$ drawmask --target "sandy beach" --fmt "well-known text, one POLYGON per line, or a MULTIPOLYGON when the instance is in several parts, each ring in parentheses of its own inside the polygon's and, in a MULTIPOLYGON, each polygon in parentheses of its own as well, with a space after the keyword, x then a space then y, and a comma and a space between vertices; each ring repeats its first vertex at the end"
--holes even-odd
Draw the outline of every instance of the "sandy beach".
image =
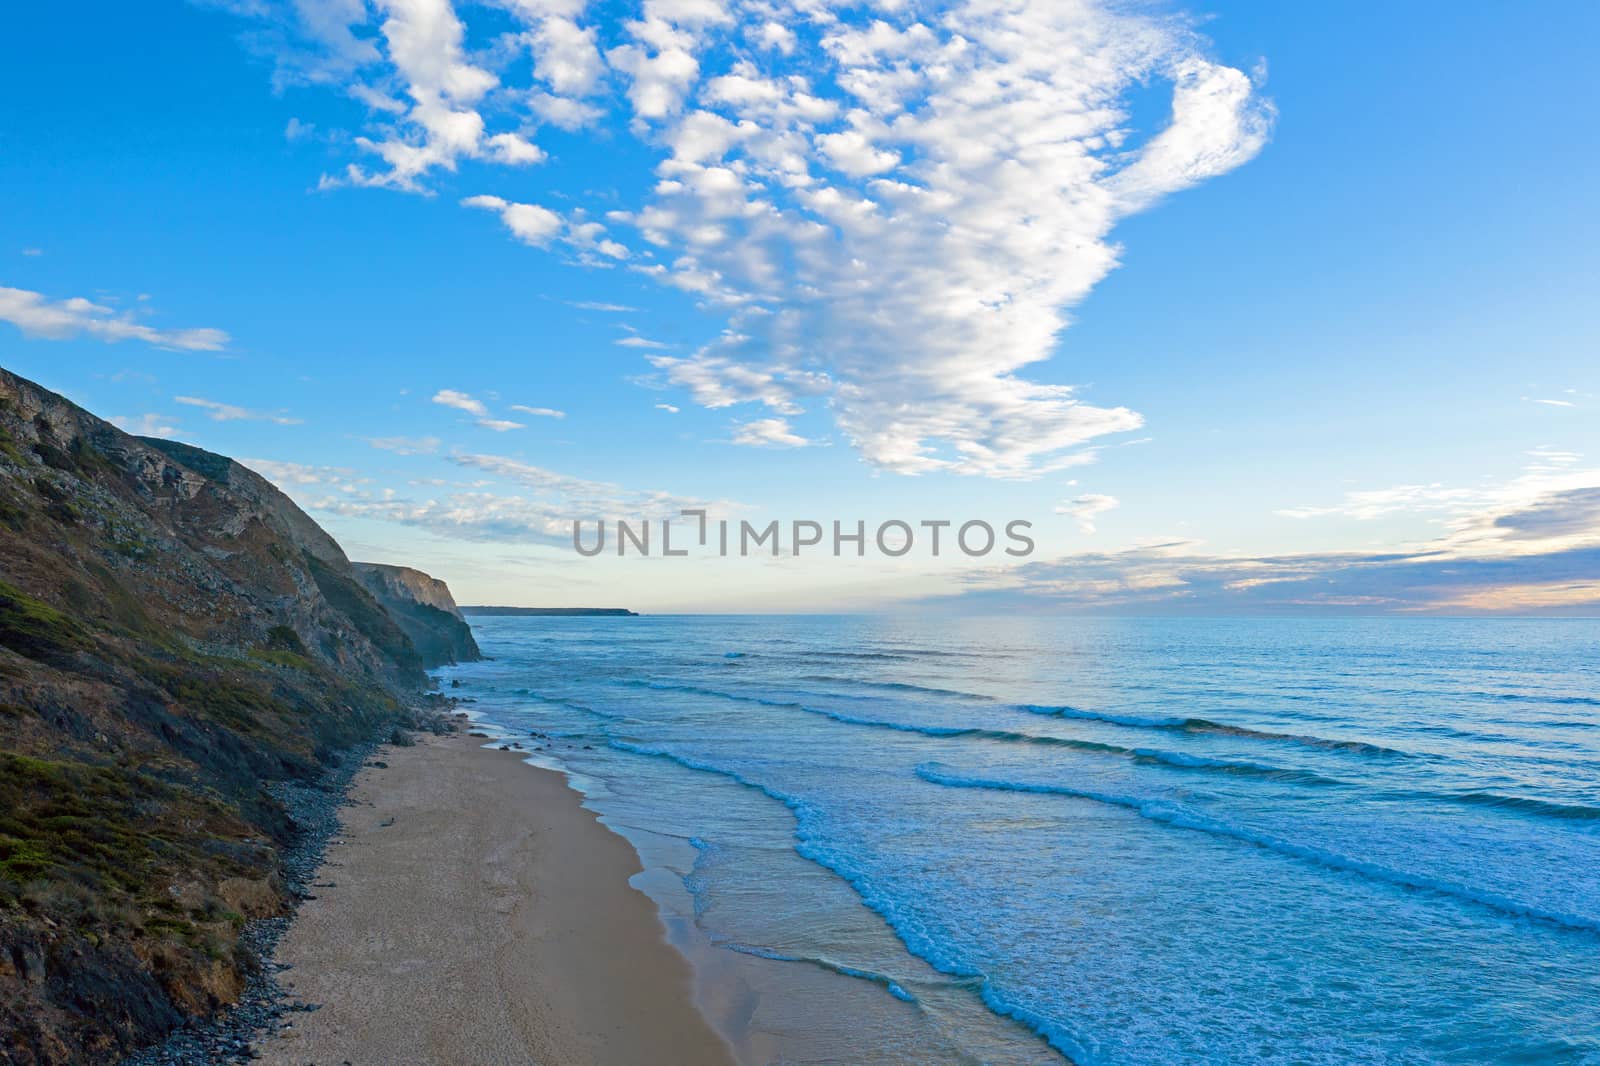
POLYGON ((729 1050, 692 1004, 690 967, 666 941, 654 905, 628 883, 640 866, 629 844, 602 827, 557 774, 525 765, 516 754, 483 749, 475 737, 420 738, 416 748, 385 748, 376 758, 388 766, 361 771, 345 815, 346 831, 330 848, 317 882, 277 953, 285 986, 299 1001, 321 1005, 316 1011, 293 1014, 291 1027, 259 1044, 262 1061, 286 1066, 395 1063, 528 1064, 639 1064, 711 1066, 732 1061, 729 1050))

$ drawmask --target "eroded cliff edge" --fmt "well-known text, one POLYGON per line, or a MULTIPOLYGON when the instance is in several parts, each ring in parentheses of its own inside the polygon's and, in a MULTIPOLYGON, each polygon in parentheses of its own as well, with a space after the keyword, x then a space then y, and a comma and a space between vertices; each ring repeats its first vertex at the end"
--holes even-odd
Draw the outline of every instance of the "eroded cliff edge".
POLYGON ((357 562, 352 564, 358 578, 413 642, 426 668, 481 659, 480 651, 445 582, 413 568, 379 563, 357 562))
POLYGON ((157 1038, 189 1015, 208 1013, 233 1000, 252 961, 239 948, 238 934, 247 918, 280 913, 286 905, 278 858, 294 829, 266 786, 281 779, 312 780, 343 746, 417 722, 428 660, 326 532, 265 479, 226 457, 174 442, 130 436, 48 390, 0 369, 0 1059, 22 1063, 105 1062, 157 1038))

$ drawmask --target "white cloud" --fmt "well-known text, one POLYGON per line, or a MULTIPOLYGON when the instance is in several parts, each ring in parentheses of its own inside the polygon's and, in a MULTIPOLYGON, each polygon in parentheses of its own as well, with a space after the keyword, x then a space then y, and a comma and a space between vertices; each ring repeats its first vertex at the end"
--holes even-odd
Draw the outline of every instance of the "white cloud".
POLYGON ((537 205, 509 202, 499 197, 483 195, 466 198, 461 201, 463 206, 495 211, 499 214, 503 223, 519 241, 537 247, 546 247, 563 229, 563 219, 558 213, 537 205))
POLYGON ((26 257, 38 257, 44 254, 42 249, 34 247, 23 248, 21 254, 26 257))
POLYGON ((839 428, 874 466, 903 473, 942 471, 1021 479, 1079 463, 1096 438, 1139 428, 1142 417, 1113 401, 1089 403, 1064 365, 1035 382, 1021 374, 1053 356, 1071 310, 1118 264, 1117 224, 1164 197, 1244 164, 1264 147, 1274 116, 1247 74, 1209 59, 1192 20, 1080 0, 957 0, 873 4, 870 19, 843 18, 819 0, 646 0, 638 17, 620 21, 575 0, 503 0, 533 58, 531 75, 507 62, 505 84, 464 50, 461 20, 448 0, 379 0, 388 65, 376 76, 363 65, 349 89, 384 106, 404 94, 403 115, 378 110, 379 134, 362 142, 387 162, 377 175, 352 167, 345 180, 420 189, 425 176, 465 158, 499 157, 513 162, 532 159, 532 141, 497 141, 483 117, 507 114, 519 132, 552 121, 576 129, 620 112, 659 159, 643 201, 607 210, 608 224, 631 227, 649 249, 633 250, 579 208, 564 212, 494 197, 469 197, 466 206, 496 211, 517 239, 542 248, 562 242, 585 264, 625 262, 643 276, 688 293, 728 317, 725 336, 685 359, 654 366, 708 406, 755 403, 785 417, 822 395, 839 428), (1136 129, 1133 98, 1164 87, 1171 111, 1157 129, 1136 129))
POLYGON ((527 165, 543 162, 547 157, 543 149, 518 134, 508 132, 487 137, 484 143, 485 148, 490 156, 497 161, 513 165, 527 165))
POLYGON ((557 419, 564 419, 566 415, 565 411, 544 407, 536 407, 517 404, 512 404, 510 409, 530 416, 557 419))
POLYGON ((557 240, 575 252, 579 260, 589 265, 608 265, 612 261, 628 259, 631 253, 625 246, 605 236, 607 231, 605 225, 587 218, 582 211, 564 215, 542 206, 508 201, 493 195, 478 195, 461 200, 462 206, 493 211, 499 215, 503 223, 517 239, 530 246, 546 248, 557 240))
POLYGON ((375 0, 383 19, 380 28, 395 81, 411 103, 403 104, 393 95, 366 84, 358 95, 381 114, 396 118, 397 124, 379 129, 376 137, 360 136, 355 143, 381 158, 387 169, 373 171, 352 162, 340 176, 323 178, 324 187, 346 184, 386 186, 412 191, 424 191, 423 181, 434 169, 455 170, 461 158, 490 158, 517 165, 543 160, 543 151, 512 132, 487 135, 485 121, 476 106, 499 82, 495 75, 468 59, 463 44, 465 30, 450 0, 375 0))
POLYGON ((153 413, 146 413, 135 417, 129 416, 112 416, 109 421, 125 432, 143 437, 170 438, 176 436, 179 431, 176 426, 177 420, 170 416, 153 413))
POLYGON ((362 493, 371 481, 350 468, 322 466, 257 458, 243 458, 238 461, 286 491, 294 488, 317 487, 351 495, 362 493))
MULTIPOLYGON (((470 394, 455 389, 439 389, 432 398, 432 403, 459 410, 474 416, 474 425, 500 433, 524 428, 526 424, 493 416, 485 403, 470 394)), ((543 413, 541 409, 536 410, 512 404, 512 409, 532 413, 543 413)))
POLYGON ((649 18, 643 21, 630 23, 629 28, 637 42, 614 47, 605 55, 611 67, 628 76, 630 82, 627 94, 637 116, 642 120, 659 120, 680 111, 686 94, 699 73, 699 63, 692 51, 698 44, 696 36, 660 18, 649 18))
POLYGON ((614 340, 615 345, 633 348, 662 350, 671 347, 664 343, 652 340, 636 335, 631 335, 614 340))
POLYGON ((778 51, 785 56, 793 53, 796 43, 796 38, 792 30, 778 22, 767 21, 748 33, 761 47, 778 51))
POLYGON ((1448 487, 1441 483, 1392 486, 1384 489, 1351 491, 1337 504, 1280 509, 1275 513, 1285 518, 1309 519, 1333 516, 1369 521, 1399 513, 1444 512, 1457 511, 1483 503, 1484 490, 1470 488, 1448 487))
POLYGON ((1134 162, 1120 170, 1107 184, 1126 211, 1142 209, 1166 195, 1235 168, 1257 155, 1269 136, 1273 111, 1255 99, 1250 80, 1242 71, 1218 65, 1197 56, 1187 56, 1175 66, 1172 123, 1145 146, 1134 162))
POLYGON ((1083 494, 1063 503, 1056 508, 1056 513, 1071 516, 1077 523, 1081 531, 1086 534, 1094 534, 1096 530, 1095 520, 1098 516, 1119 506, 1121 502, 1114 497, 1102 494, 1083 494))
POLYGON ((216 351, 225 349, 230 339, 226 332, 215 328, 159 329, 138 321, 131 315, 80 297, 51 301, 38 292, 0 286, 0 321, 10 322, 30 338, 61 340, 84 336, 111 343, 134 339, 162 348, 193 351, 216 351))
POLYGON ((1023 478, 1080 462, 1078 450, 1101 435, 1135 429, 1143 420, 1125 407, 1090 405, 1071 385, 1028 382, 1020 370, 1050 357, 1071 307, 1117 264, 1111 233, 1119 219, 1164 195, 1241 164, 1262 147, 1270 118, 1245 76, 1197 55, 1195 38, 1165 23, 1076 3, 946 3, 937 15, 910 4, 869 23, 828 23, 819 50, 796 47, 794 61, 738 65, 707 80, 695 107, 635 109, 640 119, 666 120, 662 137, 675 151, 659 168, 654 199, 625 218, 670 258, 645 273, 728 309, 730 334, 684 362, 655 365, 707 406, 759 401, 780 415, 795 411, 809 390, 789 384, 826 381, 837 424, 873 464, 905 474, 939 470, 1023 478), (1173 85, 1172 120, 1141 145, 1128 140, 1125 94, 1160 78, 1173 85), (817 64, 844 92, 823 96, 817 64))
POLYGON ((569 97, 582 97, 594 92, 606 69, 596 45, 596 31, 594 27, 580 27, 572 18, 552 17, 543 20, 531 34, 531 43, 535 61, 535 75, 550 86, 554 93, 569 97))
POLYGON ((538 120, 565 130, 576 130, 599 120, 605 113, 603 109, 591 103, 559 96, 541 91, 535 91, 528 94, 527 100, 529 109, 538 120))
POLYGON ((665 411, 671 414, 676 414, 680 412, 680 408, 674 405, 665 403, 658 403, 653 406, 657 409, 665 411))
MULTIPOLYGON (((438 497, 418 500, 404 498, 388 490, 374 490, 346 470, 254 459, 242 460, 294 495, 308 509, 349 517, 359 517, 424 528, 446 536, 505 543, 531 542, 570 546, 573 520, 624 519, 632 521, 677 518, 683 508, 704 508, 714 514, 729 514, 736 505, 659 491, 637 490, 567 475, 507 457, 489 454, 451 455, 450 462, 480 478, 438 497)), ((442 479, 420 479, 410 483, 419 487, 450 488, 442 479)))
POLYGON ((817 145, 834 167, 853 177, 860 177, 879 174, 892 169, 902 160, 898 153, 877 148, 860 130, 849 130, 839 133, 817 136, 817 145))
POLYGON ((440 389, 432 398, 433 403, 461 410, 480 417, 486 417, 488 413, 487 407, 481 402, 469 394, 451 389, 440 389))
POLYGON ((1302 520, 1336 517, 1365 521, 1397 515, 1419 516, 1447 530, 1432 546, 1441 556, 1520 555, 1600 546, 1600 469, 1582 467, 1579 453, 1543 448, 1527 453, 1530 460, 1517 476, 1501 482, 1486 481, 1470 486, 1453 486, 1437 483, 1348 492, 1339 503, 1280 510, 1279 515, 1302 520))
POLYGON ((392 452, 402 455, 416 455, 431 454, 436 453, 442 441, 436 437, 409 438, 402 436, 367 438, 367 443, 375 448, 392 452))
MULTIPOLYGON (((1380 552, 1348 552, 1256 557, 1206 554, 1199 542, 1175 538, 1108 553, 1083 553, 972 573, 969 590, 987 607, 1034 608, 1218 611, 1287 608, 1362 612, 1461 611, 1511 613, 1557 611, 1590 614, 1600 605, 1600 586, 1595 567, 1600 554, 1600 469, 1578 469, 1572 454, 1541 450, 1540 459, 1514 478, 1450 496, 1444 528, 1438 535, 1380 552)), ((1395 493, 1431 508, 1445 508, 1438 486, 1425 493, 1406 488, 1395 493)))
POLYGON ((614 313, 626 313, 637 312, 638 308, 626 305, 602 302, 585 301, 572 303, 571 306, 579 309, 599 312, 614 313))
POLYGON ((284 139, 291 143, 311 137, 316 133, 314 124, 304 122, 297 117, 289 117, 284 130, 284 139))
POLYGON ((1565 408, 1570 408, 1578 406, 1572 401, 1550 398, 1538 398, 1525 396, 1521 398, 1526 402, 1530 402, 1543 405, 1565 408))
POLYGON ((285 415, 281 412, 269 412, 251 409, 204 398, 191 396, 175 396, 174 402, 204 410, 209 419, 220 422, 233 421, 263 421, 281 425, 295 425, 302 424, 303 420, 285 415))
POLYGON ((736 425, 732 443, 746 446, 791 448, 809 445, 813 442, 793 431, 786 419, 779 418, 769 418, 756 420, 736 425))

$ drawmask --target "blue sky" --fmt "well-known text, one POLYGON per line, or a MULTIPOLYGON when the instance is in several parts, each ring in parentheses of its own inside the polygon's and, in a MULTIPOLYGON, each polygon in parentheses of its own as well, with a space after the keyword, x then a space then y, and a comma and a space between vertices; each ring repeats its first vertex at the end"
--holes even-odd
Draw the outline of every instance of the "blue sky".
POLYGON ((1036 609, 1587 610, 1600 603, 1600 579, 1583 552, 1600 542, 1597 155, 1593 110, 1600 16, 1592 6, 1211 4, 1119 9, 1061 3, 521 2, 220 0, 209 4, 27 6, 1 46, 0 361, 108 417, 253 461, 358 555, 410 562, 447 578, 464 601, 626 604, 654 610, 815 610, 937 603, 1036 609), (749 520, 1030 519, 1039 547, 1025 566, 1001 559, 582 560, 561 542, 572 518, 668 513, 686 501, 749 520), (1369 564, 1381 580, 1338 579, 1369 564))

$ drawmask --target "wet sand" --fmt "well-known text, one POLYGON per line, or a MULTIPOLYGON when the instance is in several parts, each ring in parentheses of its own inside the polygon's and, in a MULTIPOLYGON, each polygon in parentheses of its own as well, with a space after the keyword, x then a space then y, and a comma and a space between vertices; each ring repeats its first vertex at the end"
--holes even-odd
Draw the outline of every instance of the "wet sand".
POLYGON ((407 1063, 578 1066, 715 1066, 732 1063, 728 1048, 693 1005, 690 966, 667 942, 654 905, 628 882, 641 869, 631 846, 599 824, 559 774, 525 765, 518 754, 483 749, 481 739, 420 737, 416 748, 385 748, 375 757, 389 766, 362 770, 345 813, 346 832, 330 847, 316 886, 277 951, 277 961, 292 966, 280 979, 295 998, 321 1008, 289 1015, 291 1027, 257 1045, 266 1063, 326 1066, 407 1063))

